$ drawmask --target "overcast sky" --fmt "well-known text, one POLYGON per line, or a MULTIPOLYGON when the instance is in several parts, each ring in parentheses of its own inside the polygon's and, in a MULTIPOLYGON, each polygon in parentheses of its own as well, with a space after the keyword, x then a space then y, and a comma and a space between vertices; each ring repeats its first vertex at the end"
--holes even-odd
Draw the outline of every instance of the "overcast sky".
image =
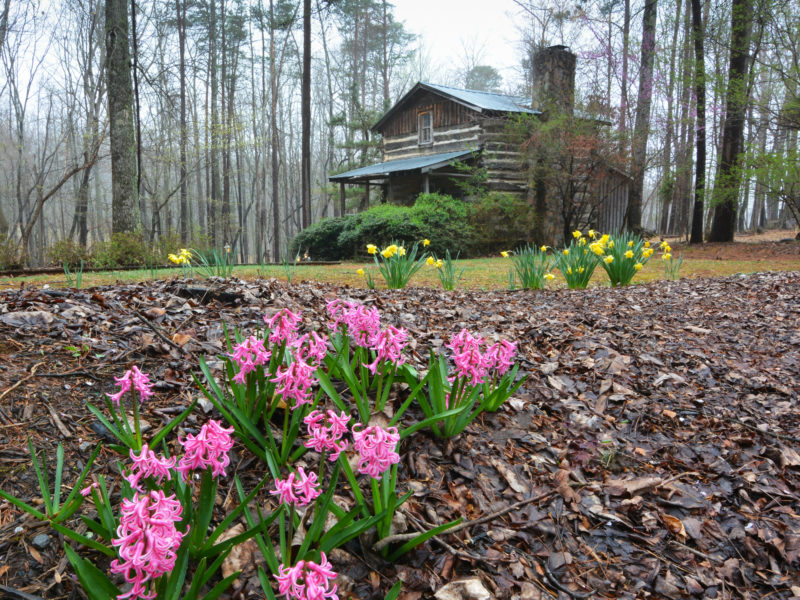
POLYGON ((519 23, 519 7, 511 0, 394 0, 396 19, 404 22, 407 30, 420 36, 424 47, 435 63, 448 70, 463 65, 464 46, 484 49, 483 63, 493 66, 502 73, 506 86, 513 81, 518 63, 520 33, 515 25, 515 19, 519 23))

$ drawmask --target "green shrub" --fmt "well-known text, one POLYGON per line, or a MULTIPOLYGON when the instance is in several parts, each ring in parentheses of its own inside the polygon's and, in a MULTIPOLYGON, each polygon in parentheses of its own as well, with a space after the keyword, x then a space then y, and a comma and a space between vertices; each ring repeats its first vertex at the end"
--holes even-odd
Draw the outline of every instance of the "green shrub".
POLYGON ((395 240, 400 240, 410 245, 415 241, 421 241, 425 236, 418 222, 413 219, 413 208, 391 204, 381 204, 355 216, 345 226, 339 236, 338 243, 345 255, 351 257, 363 252, 367 244, 374 244, 381 247, 389 245, 395 240))
POLYGON ((445 195, 428 194, 420 195, 413 207, 390 204, 377 205, 362 213, 335 218, 324 219, 299 233, 292 241, 289 251, 292 256, 306 252, 314 259, 325 260, 346 260, 362 254, 367 244, 374 244, 382 247, 391 244, 393 240, 402 240, 408 244, 428 238, 431 243, 429 250, 444 254, 448 249, 454 254, 469 255, 474 234, 472 226, 467 222, 468 208, 464 202, 445 195))
POLYGON ((326 218, 314 224, 297 234, 290 244, 289 253, 292 258, 307 251, 312 260, 339 260, 353 256, 344 256, 337 240, 347 222, 359 215, 349 215, 344 217, 326 218))
POLYGON ((45 251, 47 263, 52 265, 61 266, 65 263, 70 267, 80 267, 81 261, 88 263, 90 258, 90 254, 88 250, 73 240, 68 238, 55 242, 45 251))
POLYGON ((0 270, 10 269, 20 267, 18 256, 18 245, 15 241, 4 234, 0 234, 0 270))
POLYGON ((153 251, 140 233, 112 233, 111 240, 97 243, 93 250, 92 262, 94 266, 104 268, 111 268, 123 266, 146 266, 154 263, 153 251))
POLYGON ((501 249, 514 248, 523 246, 530 240, 530 234, 534 227, 535 213, 527 202, 523 199, 512 195, 499 193, 490 193, 471 203, 468 208, 468 222, 476 233, 472 245, 473 255, 481 255, 495 253, 501 249))
POLYGON ((468 222, 469 204, 463 201, 448 195, 430 194, 423 194, 418 197, 412 209, 414 220, 419 223, 423 238, 429 239, 431 243, 428 250, 439 255, 443 255, 448 251, 455 255, 469 255, 472 249, 476 229, 468 222))

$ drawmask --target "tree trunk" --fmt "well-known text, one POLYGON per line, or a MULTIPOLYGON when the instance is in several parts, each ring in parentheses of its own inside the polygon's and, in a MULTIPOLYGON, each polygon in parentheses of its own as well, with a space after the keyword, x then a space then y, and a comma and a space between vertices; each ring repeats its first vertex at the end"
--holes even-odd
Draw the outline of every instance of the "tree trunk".
POLYGON ((706 157, 706 139, 705 98, 706 92, 705 79, 703 35, 702 10, 701 0, 691 0, 692 14, 692 35, 695 56, 694 67, 694 79, 696 102, 696 155, 695 178, 695 194, 690 241, 691 244, 701 244, 703 240, 703 223, 706 157))
POLYGON ((180 113, 180 141, 179 158, 180 164, 179 171, 180 185, 179 208, 179 227, 181 243, 187 244, 189 240, 189 227, 187 189, 187 143, 186 104, 185 50, 186 35, 185 4, 180 0, 176 0, 176 13, 179 44, 180 113))
POLYGON ((302 229, 311 226, 311 151, 310 146, 311 124, 311 0, 303 0, 303 58, 302 89, 301 93, 302 99, 301 117, 302 123, 301 158, 301 183, 302 229))
POLYGON ((709 238, 713 242, 731 242, 734 238, 737 204, 741 177, 738 169, 743 146, 744 122, 747 103, 747 91, 745 85, 747 74, 750 34, 753 16, 752 7, 752 0, 733 0, 731 22, 731 43, 729 73, 726 95, 726 104, 722 143, 712 196, 714 215, 709 238))
POLYGON ((216 247, 218 242, 218 210, 220 202, 219 158, 220 138, 220 131, 221 125, 218 110, 219 83, 217 74, 216 11, 216 0, 210 0, 209 36, 210 72, 210 83, 211 141, 209 150, 210 158, 210 192, 208 202, 208 235, 212 247, 216 247))
POLYGON ((270 145, 271 159, 272 216, 273 225, 272 260, 276 263, 280 258, 280 210, 279 187, 279 160, 278 151, 279 139, 277 125, 278 93, 275 46, 274 0, 270 0, 269 10, 270 34, 270 90, 271 96, 270 119, 271 141, 270 145))
POLYGON ((112 233, 125 232, 133 232, 138 224, 136 184, 136 151, 134 135, 133 110, 133 94, 130 67, 131 58, 129 47, 127 4, 124 0, 106 0, 105 6, 106 28, 106 65, 111 164, 112 192, 112 233))
POLYGON ((641 230, 643 193, 647 143, 649 135, 650 120, 653 86, 653 67, 655 55, 655 38, 657 14, 657 0, 646 0, 644 9, 643 18, 641 57, 641 64, 633 140, 632 145, 632 173, 633 183, 631 187, 627 215, 627 227, 630 231, 637 232, 641 230))

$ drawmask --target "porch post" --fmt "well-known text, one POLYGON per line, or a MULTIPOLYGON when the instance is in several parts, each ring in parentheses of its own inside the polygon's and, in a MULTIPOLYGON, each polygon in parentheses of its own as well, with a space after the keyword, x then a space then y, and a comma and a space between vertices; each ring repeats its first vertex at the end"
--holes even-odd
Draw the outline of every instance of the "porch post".
POLYGON ((430 178, 429 173, 425 173, 423 177, 423 191, 426 195, 430 193, 430 178))
POLYGON ((339 187, 340 187, 339 208, 339 216, 344 216, 346 211, 346 206, 345 197, 346 199, 345 190, 345 186, 344 182, 340 182, 339 187))

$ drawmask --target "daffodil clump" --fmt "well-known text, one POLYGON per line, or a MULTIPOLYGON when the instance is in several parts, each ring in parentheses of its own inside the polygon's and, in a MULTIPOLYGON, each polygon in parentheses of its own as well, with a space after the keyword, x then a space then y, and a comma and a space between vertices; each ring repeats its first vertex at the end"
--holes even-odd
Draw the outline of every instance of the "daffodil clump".
POLYGON ((599 260, 601 265, 607 274, 612 287, 628 285, 634 277, 652 257, 654 250, 650 247, 650 243, 644 240, 641 236, 627 232, 622 234, 611 236, 605 234, 589 243, 589 249, 599 260))
POLYGON ((178 254, 169 254, 168 259, 173 263, 177 265, 191 265, 192 251, 183 247, 178 254))
POLYGON ((446 250, 445 259, 438 259, 434 256, 429 256, 426 261, 426 264, 433 267, 437 270, 437 274, 444 290, 447 291, 453 291, 459 281, 463 276, 465 270, 463 267, 459 268, 457 262, 458 254, 454 260, 450 254, 449 250, 446 250))
POLYGON ((665 268, 665 277, 670 280, 675 280, 679 279, 679 272, 683 262, 682 256, 677 259, 673 258, 672 249, 666 241, 662 241, 660 244, 660 250, 663 252, 661 257, 664 262, 665 268))
POLYGON ((188 277, 188 272, 191 271, 192 265, 192 249, 181 248, 178 254, 169 254, 168 258, 173 264, 181 266, 184 277, 188 277))
POLYGON ((552 257, 548 255, 546 246, 539 247, 527 245, 514 252, 506 251, 501 252, 501 256, 511 259, 513 266, 509 271, 509 287, 515 290, 517 278, 522 289, 543 289, 548 281, 552 281, 554 277, 551 272, 554 261, 552 257))
MULTIPOLYGON (((400 243, 393 242, 381 250, 374 244, 367 244, 367 253, 373 256, 375 263, 386 282, 387 287, 391 289, 401 289, 405 287, 410 279, 425 263, 428 255, 425 251, 417 258, 419 243, 415 242, 409 251, 400 243)), ((431 243, 427 240, 423 240, 423 248, 431 243)))
POLYGON ((579 229, 572 233, 573 238, 568 246, 557 254, 555 266, 563 275, 569 289, 585 289, 589 282, 600 260, 597 254, 590 249, 591 240, 596 239, 597 235, 595 231, 590 229, 585 237, 579 229))

